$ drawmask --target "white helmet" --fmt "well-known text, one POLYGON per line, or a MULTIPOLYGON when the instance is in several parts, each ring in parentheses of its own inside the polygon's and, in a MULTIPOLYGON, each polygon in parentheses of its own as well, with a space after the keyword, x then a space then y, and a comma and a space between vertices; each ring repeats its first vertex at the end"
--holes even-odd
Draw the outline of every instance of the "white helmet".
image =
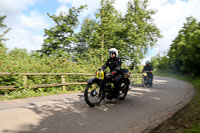
POLYGON ((115 48, 111 48, 109 51, 109 56, 112 52, 112 54, 115 53, 117 58, 118 56, 118 50, 115 48))

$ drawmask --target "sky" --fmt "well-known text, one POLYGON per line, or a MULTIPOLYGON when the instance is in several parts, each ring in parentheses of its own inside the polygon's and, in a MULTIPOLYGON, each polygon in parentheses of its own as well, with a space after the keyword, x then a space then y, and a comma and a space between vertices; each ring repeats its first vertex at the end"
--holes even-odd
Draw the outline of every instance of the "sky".
MULTIPOLYGON (((44 29, 47 28, 47 29, 53 26, 53 22, 47 15, 47 13, 54 14, 58 15, 61 12, 67 12, 69 8, 73 6, 78 7, 81 5, 88 5, 87 10, 81 13, 79 18, 80 22, 86 17, 94 18, 94 15, 100 7, 100 0, 0 0, 0 16, 7 15, 7 17, 4 22, 11 30, 7 33, 5 37, 9 39, 5 43, 6 47, 10 50, 16 48, 24 48, 28 50, 28 51, 40 49, 43 43, 44 35, 44 29)), ((177 36, 178 32, 186 21, 186 17, 193 16, 200 22, 200 0, 149 0, 148 9, 152 9, 156 11, 156 13, 153 17, 154 23, 160 30, 163 37, 159 40, 154 48, 150 49, 146 57, 142 62, 144 62, 159 53, 162 54, 168 50, 173 39, 177 36)), ((114 6, 118 10, 124 15, 127 9, 127 4, 129 0, 115 0, 114 6)))

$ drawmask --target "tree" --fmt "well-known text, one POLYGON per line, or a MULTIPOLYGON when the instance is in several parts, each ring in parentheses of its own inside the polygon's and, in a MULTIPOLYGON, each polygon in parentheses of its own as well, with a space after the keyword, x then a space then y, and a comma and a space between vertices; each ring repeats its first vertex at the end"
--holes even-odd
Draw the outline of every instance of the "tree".
POLYGON ((193 75, 200 75, 199 64, 200 66, 200 56, 199 52, 200 48, 200 25, 195 18, 191 17, 189 17, 188 16, 187 21, 179 32, 178 36, 175 38, 172 44, 168 53, 168 54, 170 58, 171 65, 173 69, 179 72, 192 74, 193 75))
MULTIPOLYGON (((119 38, 118 39, 117 32, 121 30, 122 26, 120 24, 122 23, 119 20, 119 15, 118 11, 114 8, 114 0, 101 0, 101 8, 100 8, 98 13, 96 14, 96 18, 99 19, 98 26, 99 26, 97 31, 100 37, 99 43, 101 47, 102 51, 106 51, 111 48, 114 47, 118 49, 119 49, 120 45, 121 44, 117 43, 119 38)), ((104 59, 102 55, 102 60, 104 59)))
POLYGON ((166 55, 165 55, 161 57, 160 54, 157 54, 157 55, 151 58, 151 62, 154 68, 155 69, 169 71, 170 69, 170 65, 169 61, 170 61, 169 57, 166 55))
MULTIPOLYGON (((8 39, 4 38, 4 37, 6 33, 11 29, 9 28, 7 29, 0 34, 0 47, 5 47, 3 45, 3 41, 6 41, 8 39)), ((3 28, 1 29, 8 27, 4 24, 3 23, 3 22, 6 17, 7 16, 0 16, 0 28, 3 28)))
POLYGON ((120 31, 121 27, 121 23, 119 19, 120 14, 118 12, 114 7, 114 0, 101 0, 101 7, 96 14, 96 20, 93 26, 94 30, 93 30, 94 32, 90 35, 92 36, 92 40, 89 44, 89 49, 96 52, 95 53, 101 54, 100 55, 99 57, 102 62, 103 62, 107 54, 108 49, 113 48, 111 47, 120 48, 120 44, 118 43, 117 42, 121 39, 117 36, 117 32, 120 31))
POLYGON ((79 24, 78 17, 79 13, 85 8, 85 6, 81 6, 77 9, 73 7, 70 9, 69 10, 68 14, 64 13, 61 12, 59 16, 47 14, 50 18, 52 18, 56 25, 53 27, 49 29, 46 29, 44 30, 45 34, 44 36, 46 37, 42 46, 42 49, 38 52, 40 52, 49 56, 52 55, 56 55, 60 56, 64 53, 70 54, 71 51, 74 43, 78 41, 75 36, 75 34, 74 29, 77 28, 78 24, 79 24))
POLYGON ((159 62, 158 67, 161 70, 166 69, 170 69, 174 72, 178 72, 186 74, 190 74, 194 76, 199 76, 200 74, 199 65, 200 67, 200 52, 199 54, 200 48, 200 22, 196 22, 198 21, 193 17, 191 16, 187 18, 186 17, 186 21, 183 26, 179 31, 178 34, 174 40, 173 40, 169 50, 167 54, 167 56, 161 57, 155 57, 152 59, 154 62, 154 64, 157 60, 159 62))
POLYGON ((77 61, 78 59, 91 63, 98 62, 98 64, 102 64, 108 56, 107 52, 111 48, 116 47, 119 51, 119 55, 123 60, 128 60, 133 65, 139 63, 146 53, 149 47, 153 47, 158 37, 161 37, 160 33, 157 27, 153 23, 153 21, 151 17, 155 12, 151 10, 147 10, 147 0, 143 1, 137 0, 128 3, 128 9, 126 15, 122 16, 114 7, 114 0, 101 0, 101 6, 96 14, 96 19, 92 19, 86 18, 81 26, 81 31, 77 34, 74 33, 74 29, 78 23, 77 16, 76 14, 73 20, 75 20, 72 26, 69 22, 65 23, 62 22, 67 19, 65 17, 73 16, 74 13, 70 13, 63 18, 62 15, 57 17, 55 16, 51 16, 56 23, 58 23, 57 25, 49 30, 45 30, 45 34, 47 37, 44 42, 41 52, 49 55, 57 53, 59 51, 63 52, 65 51, 71 54, 77 61), (67 33, 68 36, 64 36, 62 35, 67 33), (59 28, 60 26, 65 28, 59 28))
MULTIPOLYGON (((6 33, 11 29, 9 28, 5 30, 1 33, 0 34, 0 64, 1 66, 1 61, 5 59, 6 55, 6 51, 8 49, 4 46, 3 41, 6 41, 8 39, 4 38, 4 37, 6 33)), ((8 27, 4 24, 3 23, 3 22, 6 17, 7 16, 0 16, 0 29, 3 29, 8 27)))
POLYGON ((89 61, 93 63, 94 63, 94 57, 96 61, 96 62, 100 63, 100 64, 104 62, 105 58, 109 55, 107 55, 108 49, 112 48, 113 47, 118 48, 120 52, 121 44, 120 42, 121 38, 119 35, 120 32, 122 32, 122 26, 123 28, 122 22, 120 18, 120 14, 118 12, 114 7, 114 0, 101 0, 101 6, 97 13, 96 14, 96 19, 94 20, 87 18, 84 21, 81 27, 81 31, 79 34, 79 39, 80 41, 77 48, 82 48, 78 50, 82 50, 79 52, 85 51, 84 58, 83 55, 81 54, 85 61, 89 61))
POLYGON ((127 59, 133 63, 131 64, 139 63, 142 58, 144 58, 144 56, 147 52, 149 47, 153 47, 157 41, 158 38, 161 37, 159 29, 157 28, 153 22, 152 15, 155 14, 155 11, 147 9, 148 0, 140 1, 142 0, 133 0, 133 2, 129 1, 128 4, 128 9, 124 19, 125 26, 126 28, 123 33, 125 34, 124 37, 125 37, 124 40, 126 42, 125 49, 126 47, 125 54, 127 59))
POLYGON ((76 36, 77 40, 78 38, 78 43, 77 41, 74 51, 75 49, 75 55, 77 55, 77 56, 85 54, 89 48, 95 47, 95 44, 92 44, 95 42, 96 38, 94 34, 95 34, 97 27, 96 29, 97 23, 95 20, 89 19, 88 17, 84 19, 82 24, 81 26, 81 30, 76 36))

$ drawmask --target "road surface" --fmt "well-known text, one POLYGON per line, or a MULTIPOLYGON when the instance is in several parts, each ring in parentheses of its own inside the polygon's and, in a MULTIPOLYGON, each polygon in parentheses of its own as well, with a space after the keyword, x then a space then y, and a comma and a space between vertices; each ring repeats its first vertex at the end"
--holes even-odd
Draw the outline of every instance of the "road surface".
POLYGON ((191 84, 179 80, 155 76, 154 83, 152 88, 143 88, 140 86, 131 86, 131 89, 128 94, 126 99, 122 101, 114 100, 111 101, 107 100, 102 102, 98 107, 92 108, 85 104, 83 93, 75 93, 58 95, 30 98, 5 101, 0 101, 0 133, 146 133, 170 117, 175 113, 186 105, 192 98, 194 94, 194 90, 191 84))

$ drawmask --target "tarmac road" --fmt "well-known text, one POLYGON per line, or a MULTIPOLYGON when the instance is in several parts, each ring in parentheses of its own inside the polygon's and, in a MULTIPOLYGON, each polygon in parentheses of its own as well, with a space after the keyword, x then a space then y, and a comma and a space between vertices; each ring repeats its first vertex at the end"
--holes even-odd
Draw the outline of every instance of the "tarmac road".
POLYGON ((97 107, 92 108, 87 105, 84 100, 83 93, 77 93, 57 95, 22 99, 6 101, 0 101, 0 133, 146 133, 170 117, 175 113, 186 105, 192 98, 194 94, 194 90, 191 84, 179 80, 155 76, 154 83, 152 88, 143 88, 140 86, 131 86, 131 89, 128 94, 126 99, 121 101, 117 100, 110 101, 108 100, 104 101, 97 107))

